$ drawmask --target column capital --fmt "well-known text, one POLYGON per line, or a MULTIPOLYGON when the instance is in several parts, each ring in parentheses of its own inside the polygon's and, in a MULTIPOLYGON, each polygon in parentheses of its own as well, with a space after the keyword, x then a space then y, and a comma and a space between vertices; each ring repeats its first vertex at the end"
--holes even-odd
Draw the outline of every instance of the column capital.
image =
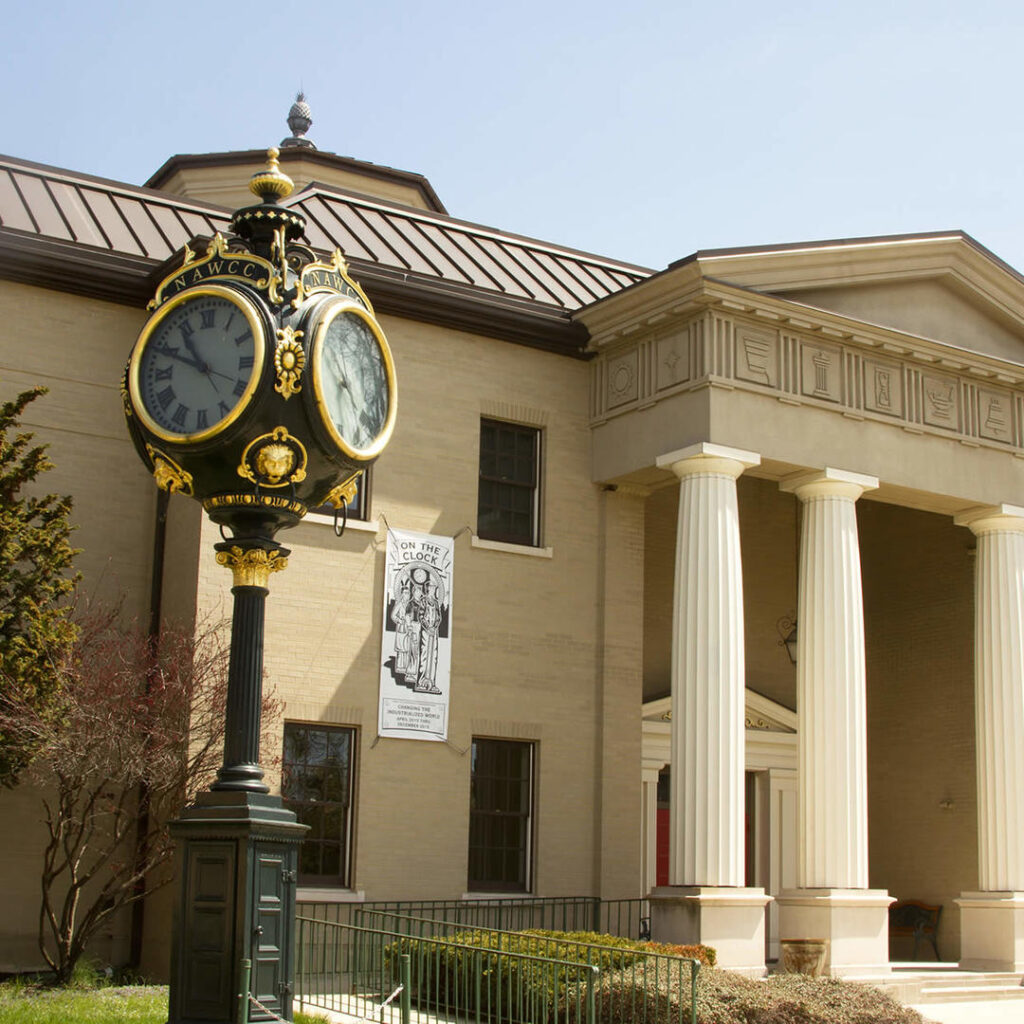
POLYGON ((843 497, 855 501, 866 491, 877 489, 879 485, 879 478, 829 467, 824 469, 794 474, 783 479, 779 484, 781 491, 793 493, 802 501, 822 497, 843 497))
POLYGON ((956 514, 954 520, 955 525, 968 527, 976 535, 998 532, 1009 532, 1024 533, 1024 507, 1003 503, 997 505, 977 506, 956 514))
POLYGON ((736 478, 749 468, 759 465, 761 461, 760 455, 750 451, 704 442, 698 443, 658 456, 655 463, 658 468, 670 469, 680 479, 693 475, 722 475, 736 478))

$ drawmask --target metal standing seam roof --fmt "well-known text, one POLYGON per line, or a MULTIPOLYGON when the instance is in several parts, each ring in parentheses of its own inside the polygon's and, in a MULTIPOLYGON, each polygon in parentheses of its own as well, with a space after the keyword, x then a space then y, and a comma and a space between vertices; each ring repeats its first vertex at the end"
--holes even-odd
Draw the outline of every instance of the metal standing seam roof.
MULTIPOLYGON (((384 267, 415 279, 541 304, 567 313, 598 300, 650 275, 650 270, 547 244, 409 207, 314 183, 285 201, 307 218, 307 240, 313 248, 330 252, 339 246, 348 259, 384 267)), ((128 257, 162 264, 192 238, 227 231, 231 212, 211 204, 6 157, 0 156, 0 230, 128 257)))
POLYGON ((494 292, 572 311, 648 277, 652 271, 404 206, 350 193, 315 183, 289 199, 286 204, 306 216, 306 236, 313 248, 330 250, 339 245, 347 258, 382 265, 416 276, 494 292))
POLYGON ((192 238, 227 230, 229 214, 209 205, 101 179, 0 156, 0 227, 63 242, 77 243, 115 254, 141 257, 161 264, 192 238))

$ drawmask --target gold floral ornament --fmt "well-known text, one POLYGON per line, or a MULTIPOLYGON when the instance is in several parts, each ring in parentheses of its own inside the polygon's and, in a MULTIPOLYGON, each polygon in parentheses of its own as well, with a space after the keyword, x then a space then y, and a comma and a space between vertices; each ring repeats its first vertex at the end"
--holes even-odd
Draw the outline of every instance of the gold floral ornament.
POLYGON ((300 379, 305 365, 305 354, 298 339, 302 337, 303 332, 295 330, 290 326, 277 330, 277 344, 274 355, 274 362, 277 373, 277 382, 274 389, 286 400, 301 391, 300 379))
POLYGON ((249 443, 244 450, 237 471, 238 475, 259 486, 272 487, 281 487, 301 482, 306 476, 307 452, 301 442, 290 434, 284 426, 278 426, 269 434, 261 435, 249 443))
POLYGON ((191 497, 193 493, 193 477, 170 458, 147 443, 146 449, 153 466, 153 474, 157 487, 170 493, 178 492, 191 497))
POLYGON ((233 546, 228 550, 219 551, 216 556, 216 562, 232 570, 234 586, 248 586, 267 587, 270 574, 285 569, 288 563, 288 557, 280 551, 266 551, 260 548, 244 549, 238 546, 233 546))
POLYGON ((362 470, 347 479, 334 488, 324 499, 324 503, 337 509, 352 504, 358 492, 359 480, 362 470))

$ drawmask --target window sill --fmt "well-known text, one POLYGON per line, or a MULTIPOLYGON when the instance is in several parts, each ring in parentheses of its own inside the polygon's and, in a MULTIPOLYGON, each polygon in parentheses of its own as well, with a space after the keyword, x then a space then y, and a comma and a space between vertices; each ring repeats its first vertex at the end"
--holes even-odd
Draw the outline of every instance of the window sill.
POLYGON ((480 538, 473 534, 471 538, 471 547, 539 558, 551 559, 553 555, 553 548, 547 547, 543 548, 488 540, 480 538))
POLYGON ((496 892, 492 892, 474 891, 461 894, 460 900, 469 902, 476 901, 507 900, 518 899, 530 899, 534 898, 532 892, 524 891, 515 891, 504 890, 496 892))
POLYGON ((298 886, 296 893, 296 901, 301 902, 352 903, 365 901, 365 892, 331 887, 310 887, 298 886))
MULTIPOLYGON (((345 527, 345 532, 352 531, 376 534, 379 532, 379 521, 375 519, 371 521, 358 520, 349 518, 345 527)), ((333 517, 317 513, 309 513, 304 517, 306 521, 332 526, 335 521, 333 517)))

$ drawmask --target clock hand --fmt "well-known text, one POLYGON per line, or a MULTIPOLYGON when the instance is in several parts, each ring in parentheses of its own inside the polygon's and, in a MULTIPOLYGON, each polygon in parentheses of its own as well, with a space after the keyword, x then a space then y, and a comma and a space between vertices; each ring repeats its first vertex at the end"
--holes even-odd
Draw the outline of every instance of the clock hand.
POLYGON ((152 350, 186 364, 203 372, 203 365, 194 358, 190 358, 180 353, 177 349, 173 349, 168 347, 158 347, 154 345, 152 350))
POLYGON ((201 359, 193 341, 190 336, 182 331, 184 344, 192 356, 196 366, 204 372, 209 372, 205 362, 201 359))

